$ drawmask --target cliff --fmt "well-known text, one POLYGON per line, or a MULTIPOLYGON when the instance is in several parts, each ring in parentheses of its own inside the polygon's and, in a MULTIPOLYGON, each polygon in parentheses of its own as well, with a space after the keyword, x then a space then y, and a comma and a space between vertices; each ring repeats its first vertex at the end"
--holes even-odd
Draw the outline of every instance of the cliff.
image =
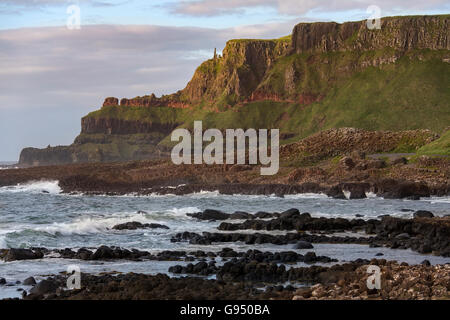
POLYGON ((281 128, 282 143, 291 143, 318 132, 333 128, 352 127, 368 130, 392 131, 426 129, 439 133, 450 124, 450 31, 449 15, 436 16, 383 17, 380 30, 368 30, 365 21, 342 23, 301 23, 295 26, 291 36, 269 40, 244 39, 228 41, 221 55, 216 55, 199 66, 185 88, 173 94, 157 97, 153 94, 129 99, 107 97, 101 109, 83 118, 81 134, 70 147, 55 149, 25 149, 22 153, 20 163, 24 165, 65 162, 130 160, 166 156, 170 146, 169 134, 176 127, 191 127, 194 120, 202 120, 211 128, 281 128))
POLYGON ((381 21, 381 29, 377 29, 371 30, 367 28, 366 21, 354 22, 350 22, 342 24, 334 23, 303 23, 296 25, 293 31, 292 42, 293 50, 297 53, 302 53, 308 51, 319 52, 342 51, 358 51, 381 50, 386 48, 390 48, 401 51, 419 49, 444 50, 450 50, 450 26, 448 15, 444 16, 427 16, 393 17, 383 18, 381 21))

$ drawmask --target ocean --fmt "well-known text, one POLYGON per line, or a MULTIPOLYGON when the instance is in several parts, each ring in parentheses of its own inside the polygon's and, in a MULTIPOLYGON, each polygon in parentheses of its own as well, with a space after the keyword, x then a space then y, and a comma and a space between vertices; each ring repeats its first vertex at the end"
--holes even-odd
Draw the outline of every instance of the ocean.
MULTIPOLYGON (((288 245, 228 243, 209 245, 193 245, 183 242, 172 243, 169 239, 177 233, 187 231, 200 233, 204 231, 221 232, 216 229, 220 222, 201 221, 185 215, 209 209, 216 209, 229 213, 240 211, 255 213, 259 211, 280 212, 294 207, 303 212, 308 212, 314 217, 340 217, 349 219, 355 218, 355 214, 362 215, 362 219, 370 219, 388 214, 392 216, 410 218, 415 210, 429 210, 439 217, 450 213, 450 197, 420 199, 419 201, 385 199, 369 194, 367 199, 357 200, 338 200, 319 194, 288 195, 283 198, 274 196, 222 195, 216 192, 202 192, 183 196, 167 195, 133 196, 135 195, 115 196, 68 195, 62 193, 57 181, 43 181, 0 188, 0 248, 23 248, 34 247, 78 249, 82 247, 97 248, 102 245, 132 248, 154 252, 165 250, 208 251, 219 251, 226 246, 237 251, 256 249, 263 251, 280 251, 293 250, 293 245, 288 245), (132 221, 163 224, 171 229, 117 230, 111 230, 114 225, 132 221)), ((115 271, 120 272, 134 272, 151 274, 166 273, 170 266, 185 262, 153 261, 136 262, 123 260, 106 262, 62 259, 56 257, 47 257, 39 260, 0 262, 0 277, 6 278, 9 283, 19 282, 32 275, 38 279, 65 271, 68 265, 79 265, 82 272, 95 273, 115 271)), ((317 255, 325 255, 337 259, 341 262, 354 260, 358 258, 372 259, 380 251, 385 259, 416 264, 427 259, 433 264, 450 262, 449 258, 421 254, 408 250, 397 250, 386 248, 371 248, 367 245, 333 244, 314 244, 314 250, 317 255)), ((0 298, 20 296, 19 288, 27 289, 27 286, 18 285, 0 286, 0 298)), ((257 231, 283 235, 285 231, 257 231)), ((312 250, 295 250, 302 254, 312 250)), ((257 232, 250 230, 244 230, 238 232, 257 232)), ((353 234, 359 236, 364 234, 353 234)))

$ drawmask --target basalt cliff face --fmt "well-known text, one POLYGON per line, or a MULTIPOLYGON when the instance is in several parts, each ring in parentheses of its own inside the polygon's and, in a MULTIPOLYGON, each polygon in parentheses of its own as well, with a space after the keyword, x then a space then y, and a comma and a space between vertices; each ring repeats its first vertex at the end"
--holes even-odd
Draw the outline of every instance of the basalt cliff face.
POLYGON ((390 17, 381 19, 381 29, 368 30, 365 21, 343 23, 301 23, 295 26, 291 36, 272 40, 229 40, 221 55, 216 55, 199 66, 185 88, 173 94, 157 97, 153 94, 130 99, 110 97, 106 98, 102 108, 83 118, 81 134, 71 146, 41 149, 25 148, 20 157, 21 166, 81 162, 135 160, 167 156, 170 132, 177 127, 191 128, 194 120, 203 120, 210 128, 281 128, 282 143, 290 143, 331 128, 354 127, 369 130, 394 130, 428 129, 440 134, 450 121, 450 23, 449 15, 433 16, 390 17))

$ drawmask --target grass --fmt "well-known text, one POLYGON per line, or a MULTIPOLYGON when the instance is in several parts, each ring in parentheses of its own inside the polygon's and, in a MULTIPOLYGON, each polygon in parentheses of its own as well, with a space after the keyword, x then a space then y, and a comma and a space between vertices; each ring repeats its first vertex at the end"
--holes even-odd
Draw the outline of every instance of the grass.
POLYGON ((436 140, 431 143, 424 146, 417 151, 418 156, 419 155, 443 155, 450 156, 450 130, 447 130, 440 138, 436 140))
MULTIPOLYGON (((162 107, 147 108, 139 107, 105 107, 88 115, 95 118, 116 118, 154 123, 174 123, 187 128, 192 128, 194 120, 203 120, 204 127, 224 129, 229 128, 280 128, 282 133, 291 133, 295 136, 281 142, 288 143, 332 127, 354 127, 370 130, 402 130, 427 128, 440 133, 450 122, 450 110, 449 106, 450 96, 450 65, 438 59, 423 61, 407 57, 392 65, 387 65, 380 68, 371 67, 350 76, 343 76, 330 86, 328 95, 321 101, 307 106, 286 102, 260 101, 248 103, 240 107, 235 107, 223 112, 211 112, 209 108, 178 109, 162 107)), ((305 81, 310 83, 305 88, 321 90, 329 84, 321 83, 322 77, 310 70, 305 81)), ((416 141, 403 141, 395 152, 415 152, 416 141)), ((281 64, 291 63, 297 59, 308 59, 307 55, 301 57, 297 56, 282 60, 281 64)), ((232 103, 232 99, 225 95, 222 101, 223 105, 232 103)), ((163 144, 170 140, 166 138, 163 144)))

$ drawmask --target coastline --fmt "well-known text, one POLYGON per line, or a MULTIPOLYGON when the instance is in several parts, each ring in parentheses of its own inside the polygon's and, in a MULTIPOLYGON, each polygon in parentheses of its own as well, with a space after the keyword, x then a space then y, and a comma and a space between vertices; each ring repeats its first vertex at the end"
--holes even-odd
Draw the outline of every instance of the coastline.
POLYGON ((64 193, 72 193, 118 195, 133 194, 141 195, 158 194, 170 194, 183 195, 203 191, 217 191, 222 194, 273 195, 283 196, 289 194, 312 193, 322 193, 334 198, 343 199, 357 199, 366 198, 368 193, 387 198, 408 199, 416 199, 423 197, 450 195, 450 167, 447 159, 426 159, 415 164, 393 164, 365 171, 345 168, 345 163, 329 168, 329 164, 301 168, 283 166, 277 176, 263 178, 257 174, 260 166, 232 165, 173 165, 169 160, 137 161, 118 163, 91 163, 23 168, 11 170, 1 170, 0 175, 0 186, 8 186, 28 183, 34 181, 59 181, 59 185, 64 193), (438 169, 429 170, 431 163, 438 169))

